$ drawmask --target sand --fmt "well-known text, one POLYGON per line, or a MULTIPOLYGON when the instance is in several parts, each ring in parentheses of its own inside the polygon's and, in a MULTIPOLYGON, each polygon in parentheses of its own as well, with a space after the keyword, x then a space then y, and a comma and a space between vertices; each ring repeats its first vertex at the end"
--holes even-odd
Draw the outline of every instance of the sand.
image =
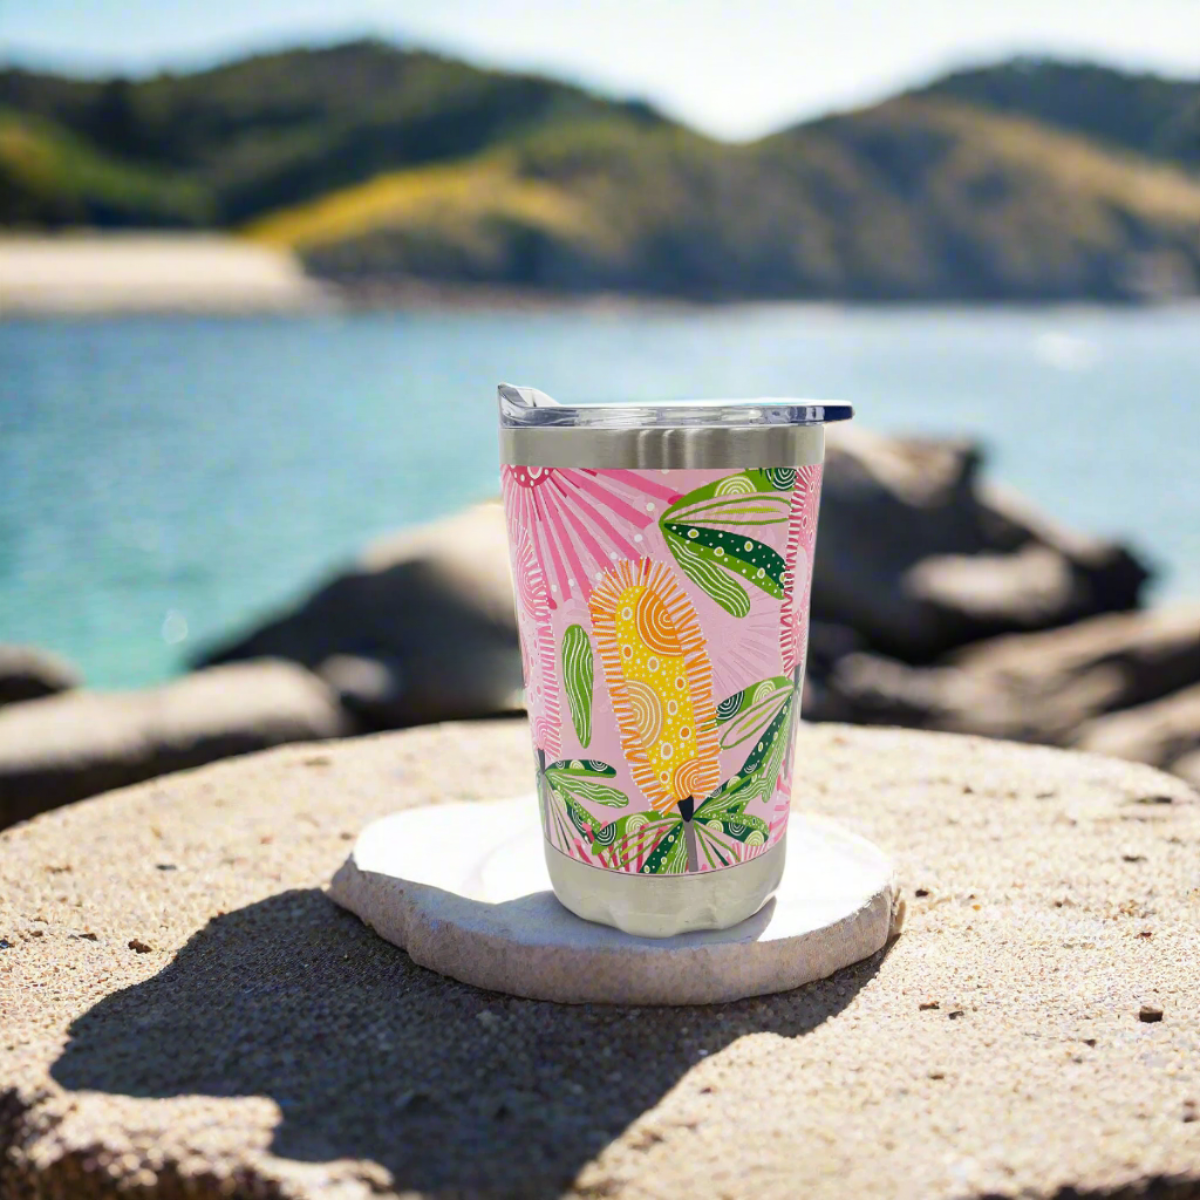
POLYGON ((202 312, 289 311, 323 306, 331 301, 322 286, 306 277, 298 261, 290 254, 231 237, 203 234, 74 234, 55 237, 0 237, 0 315, 147 312, 202 312))

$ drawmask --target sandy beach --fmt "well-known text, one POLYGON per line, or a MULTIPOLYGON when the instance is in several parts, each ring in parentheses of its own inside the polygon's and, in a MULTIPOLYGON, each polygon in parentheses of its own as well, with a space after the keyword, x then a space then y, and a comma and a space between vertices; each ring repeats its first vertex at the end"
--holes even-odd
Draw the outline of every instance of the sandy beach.
POLYGON ((205 234, 138 234, 0 237, 0 315, 153 312, 227 313, 253 311, 294 311, 330 306, 335 300, 321 285, 306 277, 297 259, 289 253, 225 236, 205 234))

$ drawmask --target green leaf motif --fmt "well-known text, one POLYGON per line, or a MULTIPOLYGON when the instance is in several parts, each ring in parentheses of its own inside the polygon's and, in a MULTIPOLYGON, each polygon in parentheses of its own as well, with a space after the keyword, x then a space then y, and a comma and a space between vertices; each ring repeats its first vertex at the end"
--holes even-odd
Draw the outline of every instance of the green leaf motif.
MULTIPOLYGON (((629 802, 628 796, 618 789, 598 780, 615 777, 615 769, 607 764, 590 760, 565 760, 560 763, 553 764, 546 769, 546 779, 553 793, 565 802, 570 801, 576 804, 585 801, 607 807, 626 807, 629 802)), ((588 823, 594 823, 588 815, 588 823)))
POLYGON ((588 843, 595 843, 603 828, 612 828, 614 823, 604 826, 584 807, 583 801, 610 807, 626 807, 629 802, 628 796, 618 789, 598 780, 614 778, 616 772, 614 767, 599 760, 559 760, 545 768, 544 776, 547 787, 543 815, 548 831, 552 828, 559 847, 571 844, 572 828, 588 843))
POLYGON ((750 597, 734 576, 739 576, 776 599, 783 599, 784 559, 774 548, 742 532, 746 527, 782 524, 789 519, 790 493, 795 488, 796 472, 790 468, 751 469, 731 474, 695 489, 680 498, 664 512, 658 523, 671 552, 685 575, 731 615, 742 618, 750 613, 750 597))
POLYGON ((593 846, 602 863, 612 868, 635 871, 642 874, 678 874, 686 871, 686 849, 683 819, 677 814, 666 816, 651 812, 626 815, 593 832, 593 846))
POLYGON ((770 546, 742 534, 674 522, 664 522, 663 529, 687 545, 688 549, 707 562, 740 576, 778 600, 783 598, 783 578, 786 564, 782 556, 770 546))
POLYGON ((579 801, 586 801, 608 807, 623 807, 629 804, 628 796, 619 790, 608 785, 580 779, 549 779, 553 791, 579 801))
POLYGON ((783 763, 783 758, 790 741, 790 723, 795 697, 794 692, 787 700, 748 755, 736 783, 732 779, 728 794, 742 806, 753 798, 769 799, 775 788, 783 763))
POLYGON ((741 772, 742 776, 749 776, 758 771, 769 759, 778 745, 786 741, 786 725, 791 713, 791 697, 775 717, 759 741, 747 756, 741 772))
POLYGON ((665 833, 647 859, 640 871, 646 874, 680 874, 686 872, 687 856, 684 823, 680 817, 665 833))
POLYGON ((565 632, 562 643, 562 675, 573 724, 581 747, 589 747, 592 735, 592 711, 594 684, 594 662, 592 648, 587 634, 581 625, 573 624, 565 632))
POLYGON ((553 771, 560 774, 564 773, 582 776, 586 778, 611 778, 615 776, 616 772, 615 768, 603 762, 596 760, 575 759, 571 760, 560 760, 550 764, 546 768, 547 772, 553 771))
POLYGON ((580 834, 587 838, 589 829, 594 827, 595 821, 589 812, 574 798, 552 787, 550 795, 557 804, 551 803, 550 818, 562 843, 569 843, 571 838, 568 822, 580 834))
MULTIPOLYGON (((686 823, 678 813, 667 816, 650 813, 634 813, 592 831, 592 849, 604 866, 645 874, 670 875, 687 873, 686 823)), ((733 843, 754 847, 765 845, 771 832, 766 822, 741 811, 749 797, 736 801, 713 797, 694 814, 692 825, 698 849, 711 869, 739 862, 744 854, 733 843)))
POLYGON ((674 506, 665 515, 667 520, 691 525, 735 527, 780 524, 787 520, 791 502, 786 495, 757 493, 749 496, 719 496, 680 508, 674 506))
POLYGON ((622 843, 631 838, 640 830, 654 822, 662 820, 653 813, 636 813, 620 817, 599 828, 593 830, 594 836, 594 845, 603 849, 622 843))
POLYGON ((664 526, 664 532, 666 543, 684 574, 731 615, 742 618, 750 613, 750 599, 745 589, 720 568, 698 554, 686 539, 673 534, 664 526))
POLYGON ((736 746, 762 733, 776 716, 781 706, 788 701, 794 689, 794 682, 789 676, 781 675, 763 680, 726 698, 717 705, 715 726, 723 727, 719 741, 720 748, 727 749, 736 746))
POLYGON ((734 860, 729 852, 728 839, 750 846, 765 845, 769 837, 769 825, 759 818, 739 813, 727 818, 712 818, 704 820, 697 814, 696 822, 697 841, 711 867, 729 866, 734 860))
MULTIPOLYGON (((757 494, 792 491, 795 480, 795 472, 789 469, 751 469, 715 480, 684 495, 670 506, 663 515, 663 520, 688 519, 681 515, 707 501, 735 501, 739 498, 760 498, 757 494)), ((778 521, 787 520, 789 501, 785 496, 764 501, 772 512, 780 513, 778 521)))
POLYGON ((796 468, 769 468, 763 470, 762 474, 780 491, 790 491, 794 490, 797 474, 796 468))

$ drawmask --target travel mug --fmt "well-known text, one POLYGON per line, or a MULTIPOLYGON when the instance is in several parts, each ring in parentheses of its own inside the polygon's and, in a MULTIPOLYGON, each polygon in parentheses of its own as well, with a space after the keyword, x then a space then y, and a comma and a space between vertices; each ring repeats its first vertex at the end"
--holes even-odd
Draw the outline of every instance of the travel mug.
POLYGON ((784 399, 568 407, 532 388, 499 386, 502 481, 545 852, 555 896, 578 916, 650 938, 733 926, 754 914, 775 894, 784 866, 794 730, 799 717, 826 422, 849 419, 851 406, 784 399))

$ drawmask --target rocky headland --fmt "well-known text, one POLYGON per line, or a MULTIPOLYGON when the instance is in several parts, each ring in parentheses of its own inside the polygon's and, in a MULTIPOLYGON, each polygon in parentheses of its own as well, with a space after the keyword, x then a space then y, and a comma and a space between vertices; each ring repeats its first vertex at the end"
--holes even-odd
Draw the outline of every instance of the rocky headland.
MULTIPOLYGON (((1149 571, 1131 548, 1064 529, 985 476, 983 450, 969 441, 903 439, 851 427, 830 434, 816 560, 804 717, 809 721, 904 726, 1091 750, 1160 767, 1200 785, 1200 607, 1144 608, 1149 571)), ((132 693, 90 692, 66 664, 20 647, 0 651, 0 826, 100 792, 269 746, 459 719, 521 713, 521 668, 502 513, 496 503, 382 539, 288 610, 198 656, 190 673, 165 685, 132 693)))

